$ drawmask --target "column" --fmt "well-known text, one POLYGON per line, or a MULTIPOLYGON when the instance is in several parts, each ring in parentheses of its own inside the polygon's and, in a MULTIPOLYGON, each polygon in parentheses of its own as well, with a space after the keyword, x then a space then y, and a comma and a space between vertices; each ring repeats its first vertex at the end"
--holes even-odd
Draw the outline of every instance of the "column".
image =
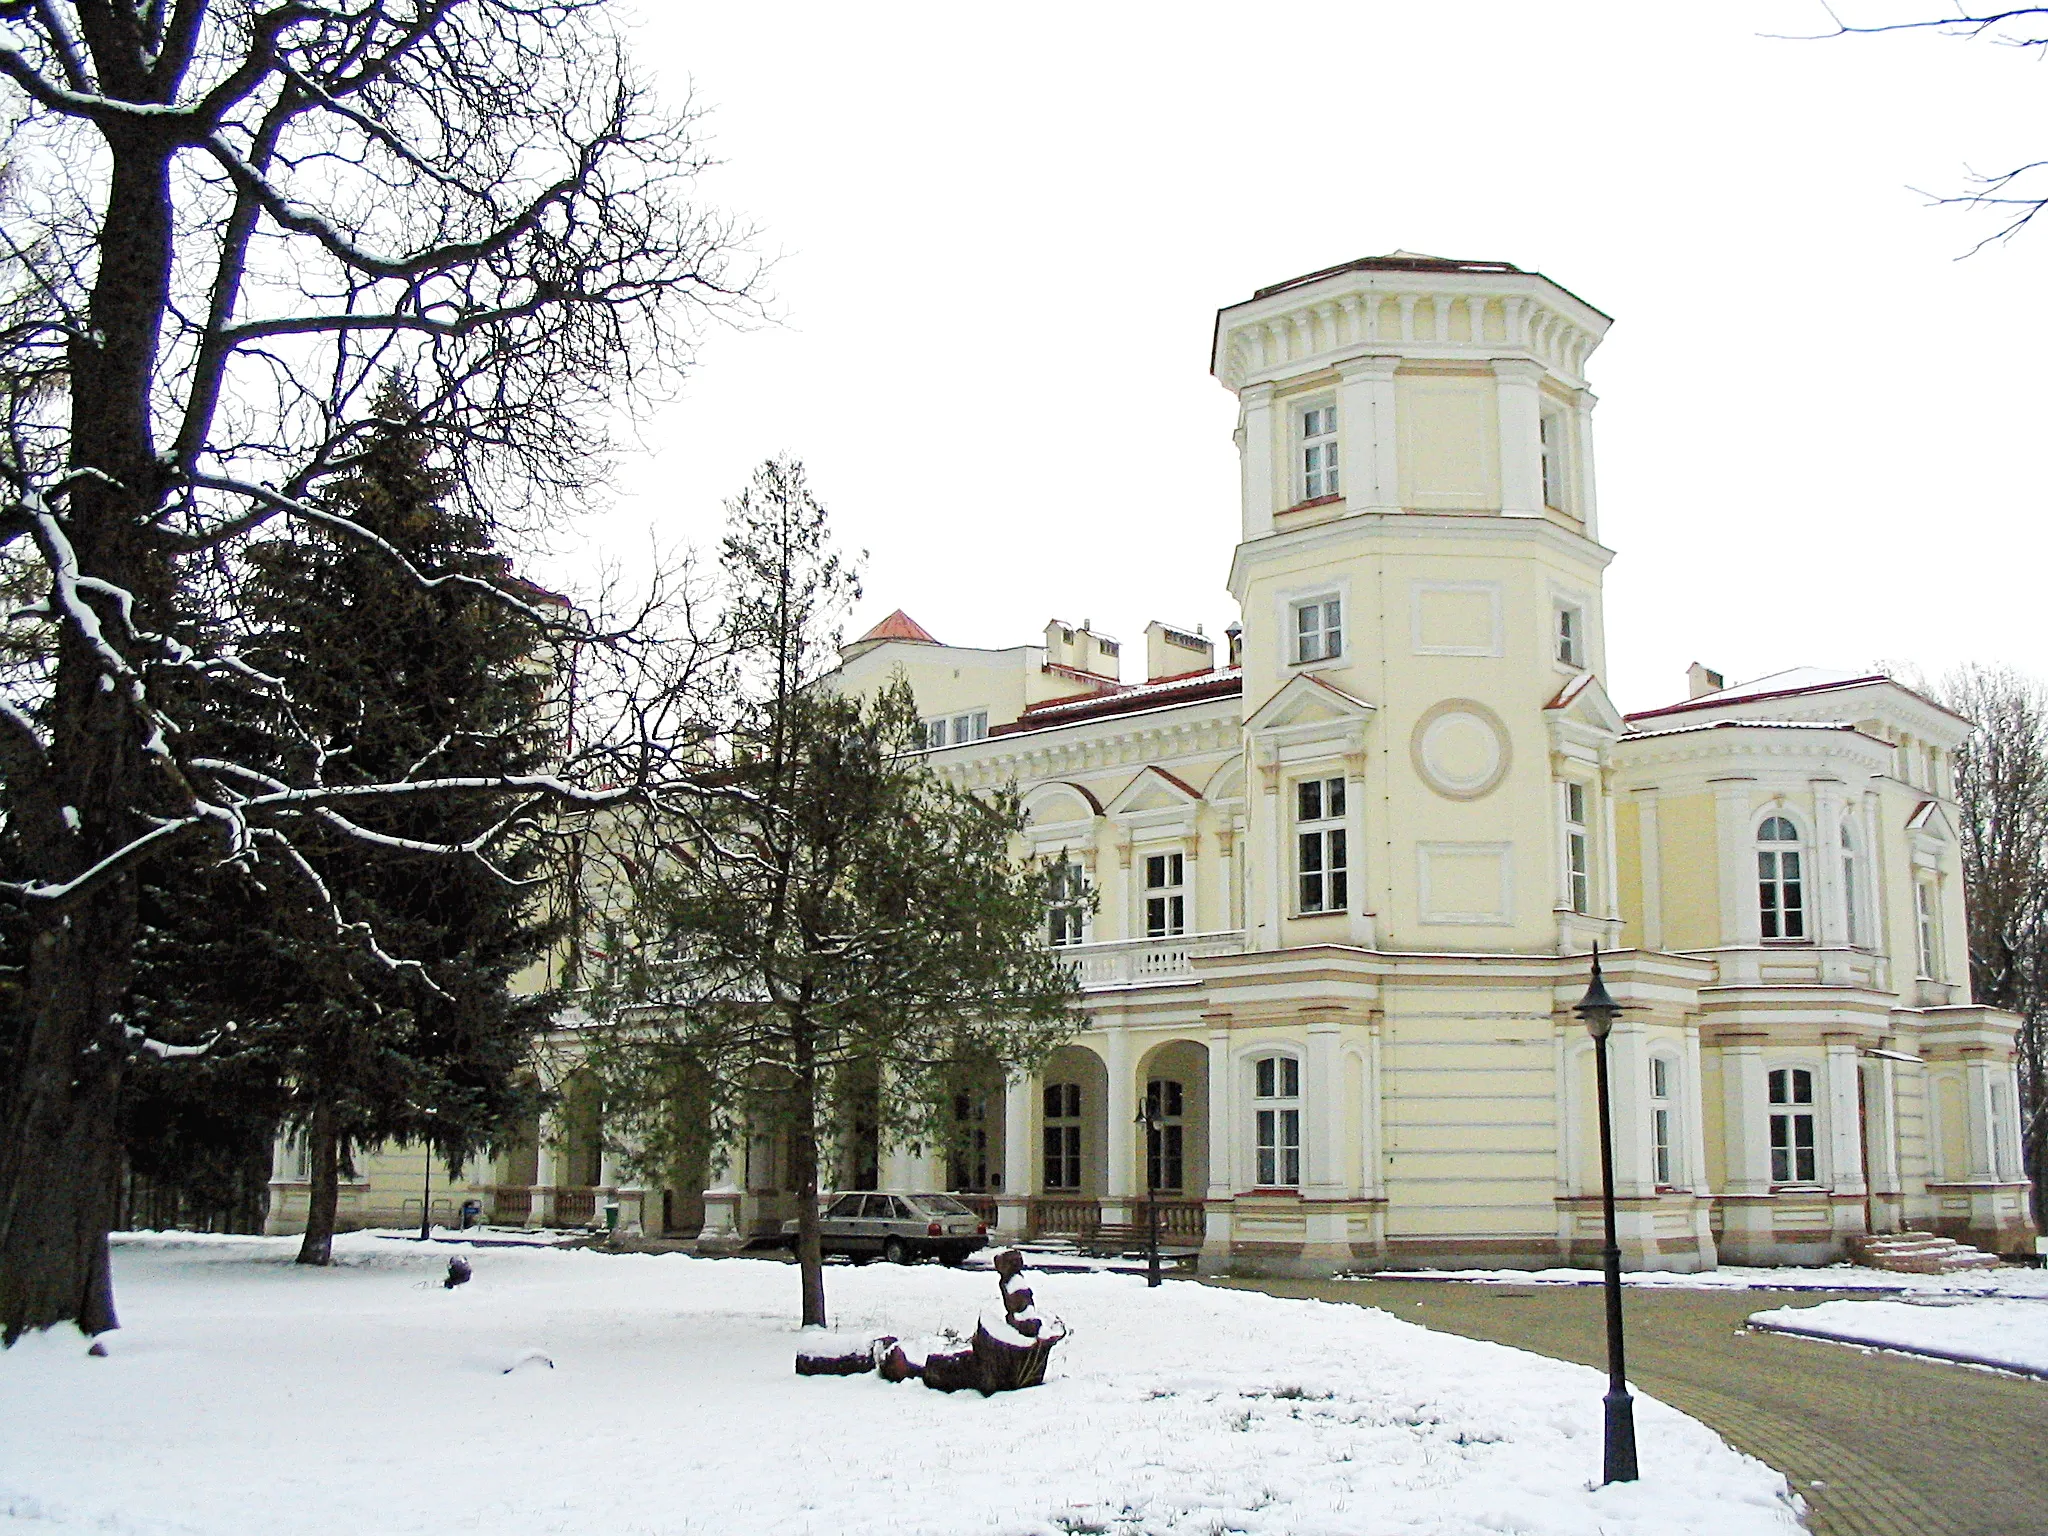
POLYGON ((1351 1257, 1348 1210, 1340 1202, 1350 1193, 1342 1147, 1346 1117, 1341 1100, 1342 1066, 1339 1049, 1340 1021, 1330 1013, 1310 1014, 1303 1088, 1305 1170, 1302 1192, 1305 1198, 1303 1261, 1312 1265, 1347 1264, 1351 1257))
POLYGON ((1040 1085, 1037 1076, 1026 1073, 1013 1074, 1005 1083, 1003 1185, 997 1200, 997 1230, 1005 1239, 1021 1239, 1028 1235, 1030 1198, 1036 1192, 1039 1169, 1034 1155, 1040 1085))
POLYGON ((530 1227, 550 1227, 556 1220, 556 1189, 559 1179, 561 1157, 559 1143, 561 1128, 558 1119, 551 1113, 541 1118, 536 1151, 536 1183, 531 1192, 531 1202, 526 1225, 530 1227))
POLYGON ((1395 356, 1367 356, 1338 363, 1340 381, 1340 428, 1342 484, 1350 508, 1375 513, 1400 512, 1395 376, 1400 359, 1395 356))
POLYGON ((1832 1194, 1857 1198, 1831 1200, 1831 1224, 1838 1240, 1863 1233, 1869 1225, 1865 1202, 1868 1186, 1861 1145, 1862 1136, 1857 1045, 1852 1036, 1829 1035, 1825 1037, 1828 1108, 1829 1170, 1832 1194))
POLYGON ((1272 532, 1277 478, 1274 460, 1276 428, 1272 383, 1261 383, 1248 386, 1239 393, 1241 414, 1238 432, 1241 467, 1241 495, 1243 538, 1248 541, 1272 532))
POLYGON ((1619 899, 1619 866, 1615 803, 1613 788, 1614 771, 1611 763, 1603 762, 1598 769, 1594 787, 1598 789, 1599 843, 1596 872, 1599 892, 1598 914, 1619 925, 1622 915, 1619 899))
MULTIPOLYGON (((1579 390, 1576 396, 1577 408, 1574 413, 1574 447, 1570 466, 1574 479, 1575 504, 1580 510, 1586 536, 1597 543, 1599 538, 1592 424, 1592 411, 1598 400, 1589 391, 1579 390)), ((1604 673, 1604 658, 1592 657, 1604 673)))
POLYGON ((697 1240, 700 1248, 739 1248, 745 1241, 742 1212, 745 1199, 746 1129, 742 1123, 733 1127, 726 1139, 713 1148, 711 1159, 711 1184, 704 1192, 704 1223, 697 1240))
POLYGON ((1107 1071, 1106 1136, 1107 1164, 1102 1192, 1101 1220, 1108 1225, 1133 1221, 1132 1209, 1143 1189, 1136 1156, 1139 1133, 1135 1120, 1137 1109, 1132 1041, 1127 1030, 1119 1025, 1110 1027, 1104 1052, 1107 1071))
POLYGON ((1213 910, 1216 915, 1214 927, 1219 931, 1237 930, 1241 925, 1233 900, 1234 877, 1235 835, 1233 828, 1226 825, 1217 829, 1215 836, 1218 855, 1215 861, 1216 875, 1214 885, 1213 910))
POLYGON ((1230 1059, 1229 1013, 1219 1012, 1203 1015, 1208 1028, 1207 1121, 1209 1166, 1203 1249, 1198 1263, 1202 1273, 1216 1273, 1227 1269, 1231 1257, 1233 1166, 1239 1131, 1236 1106, 1236 1080, 1230 1059))
MULTIPOLYGON (((1721 922, 1720 945, 1756 947, 1761 941, 1756 895, 1754 851, 1750 839, 1750 809, 1755 780, 1747 778, 1715 779, 1717 838, 1720 856, 1717 876, 1721 922)), ((1730 975, 1725 960, 1722 981, 1755 981, 1754 961, 1743 964, 1740 975, 1730 975)))
POLYGON ((1704 1128, 1707 1106, 1703 1095, 1702 1054, 1696 1021, 1689 1020, 1686 1029, 1684 1095, 1681 1104, 1684 1134, 1685 1181, 1696 1199, 1693 1211, 1693 1233, 1698 1249, 1697 1269, 1709 1269, 1717 1266, 1718 1258, 1711 1223, 1711 1183, 1707 1173, 1704 1128))
POLYGON ((1721 1252, 1724 1260, 1743 1264, 1774 1262, 1776 1257, 1771 1197, 1765 1072, 1760 1036, 1731 1037, 1723 1047, 1723 1144, 1727 1173, 1722 1199, 1724 1218, 1721 1252))
POLYGON ((1497 385, 1501 510, 1507 516, 1543 516, 1543 493, 1540 433, 1541 401, 1539 384, 1545 373, 1543 365, 1527 359, 1496 358, 1491 362, 1497 385))
POLYGON ((1345 820, 1348 880, 1347 923, 1350 943, 1362 948, 1376 948, 1378 941, 1375 918, 1369 896, 1366 861, 1367 793, 1366 775, 1369 761, 1363 729, 1352 732, 1346 743, 1345 765, 1346 783, 1346 813, 1345 820))

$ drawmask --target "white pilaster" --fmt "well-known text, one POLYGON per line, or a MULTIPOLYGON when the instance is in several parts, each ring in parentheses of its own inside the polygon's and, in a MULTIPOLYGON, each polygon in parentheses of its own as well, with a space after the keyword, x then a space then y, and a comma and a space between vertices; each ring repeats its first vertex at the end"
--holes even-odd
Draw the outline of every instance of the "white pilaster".
POLYGON ((1211 1200, 1228 1199, 1234 1192, 1234 1150, 1238 1137, 1236 1109, 1236 1077, 1229 1055, 1230 1034, 1226 1027, 1211 1028, 1208 1037, 1208 1134, 1209 1168, 1207 1197, 1211 1200))
POLYGON ((1342 479, 1348 507, 1375 513, 1399 512, 1398 447, 1394 377, 1400 358, 1374 355, 1351 359, 1337 365, 1340 378, 1340 441, 1342 445, 1342 479))
POLYGON ((1308 1165, 1304 1171, 1303 1194, 1314 1199, 1336 1199, 1347 1194, 1349 1181, 1344 1172, 1343 1129, 1346 1118, 1341 1101, 1341 1065, 1339 1057, 1339 1023, 1333 1019, 1312 1017, 1309 1023, 1303 1089, 1305 1145, 1308 1165))
POLYGON ((1727 1194, 1766 1194, 1770 1186, 1768 1129, 1765 1106, 1766 1091, 1765 1072, 1761 1045, 1744 1042, 1722 1048, 1724 1154, 1727 1194))
POLYGON ((1637 794, 1636 801, 1638 820, 1638 858, 1641 888, 1642 932, 1638 939, 1639 946, 1651 950, 1662 950, 1663 944, 1661 874, 1661 846, 1657 790, 1653 788, 1637 794))
POLYGON ((1542 516, 1543 512, 1540 429, 1541 399, 1539 385, 1545 371, 1541 364, 1522 358, 1495 358, 1491 364, 1496 378, 1499 435, 1501 511, 1506 516, 1542 516))
POLYGON ((1239 394, 1241 412, 1238 432, 1241 466, 1242 537, 1248 541, 1272 532, 1279 476, 1276 472, 1275 452, 1278 427, 1271 383, 1247 385, 1239 394))
POLYGON ((1039 1167, 1035 1156, 1041 1083, 1034 1074, 1020 1073, 1012 1075, 1005 1083, 1002 1193, 998 1196, 998 1231, 1006 1238, 1022 1238, 1028 1233, 1029 1201, 1038 1188, 1039 1167))
POLYGON ((1996 1068, 1992 1061, 1982 1058, 1974 1058, 1965 1063, 1967 1133, 1970 1182, 1992 1182, 1996 1177, 1991 1138, 1991 1086, 1996 1068))
POLYGON ((1868 1188, 1861 1147, 1861 1125, 1856 1042, 1849 1036, 1828 1036, 1825 1042, 1829 1139, 1829 1168, 1832 1187, 1837 1193, 1863 1195, 1868 1188))
POLYGON ((1113 1028, 1108 1033, 1105 1052, 1107 1075, 1107 1161, 1103 1221, 1126 1222, 1131 1201, 1142 1192, 1137 1167, 1138 1128, 1135 1123, 1137 1104, 1132 1043, 1127 1029, 1113 1028))

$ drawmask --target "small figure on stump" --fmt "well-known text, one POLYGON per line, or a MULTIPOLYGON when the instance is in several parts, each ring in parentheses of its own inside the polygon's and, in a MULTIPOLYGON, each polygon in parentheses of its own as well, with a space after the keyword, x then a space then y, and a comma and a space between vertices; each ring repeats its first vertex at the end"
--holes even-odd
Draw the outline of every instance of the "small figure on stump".
POLYGON ((464 1259, 458 1256, 450 1259, 443 1283, 444 1289, 453 1289, 468 1282, 472 1277, 471 1265, 464 1259))

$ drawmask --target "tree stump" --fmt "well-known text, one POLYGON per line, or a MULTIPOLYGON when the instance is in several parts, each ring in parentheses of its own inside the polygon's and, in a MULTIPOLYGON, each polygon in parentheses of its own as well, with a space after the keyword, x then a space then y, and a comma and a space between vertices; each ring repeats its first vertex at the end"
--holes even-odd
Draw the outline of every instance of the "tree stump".
POLYGON ((890 1354, 897 1341, 894 1336, 875 1337, 817 1331, 799 1343, 794 1370, 801 1376, 846 1376, 866 1374, 875 1370, 884 1356, 890 1354))
POLYGON ((1039 1317, 1031 1289, 1020 1283, 1024 1260, 1016 1250, 1004 1250, 994 1257, 1003 1309, 985 1309, 967 1348, 956 1347, 957 1336, 894 1345, 881 1364, 881 1376, 892 1382, 917 1377, 928 1387, 945 1393, 971 1388, 986 1395, 1042 1384, 1050 1352, 1068 1332, 1059 1320, 1039 1317))

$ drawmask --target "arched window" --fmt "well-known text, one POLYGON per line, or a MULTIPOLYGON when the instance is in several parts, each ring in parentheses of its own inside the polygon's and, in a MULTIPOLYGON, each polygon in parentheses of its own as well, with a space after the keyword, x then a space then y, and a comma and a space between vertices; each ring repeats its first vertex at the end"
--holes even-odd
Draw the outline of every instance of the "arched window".
POLYGON ((1184 1085, 1177 1080, 1156 1078, 1147 1083, 1147 1104, 1150 1111, 1150 1127, 1147 1132, 1148 1188, 1178 1192, 1184 1188, 1185 1102, 1184 1085))
POLYGON ((1811 1184, 1817 1182, 1816 1122, 1812 1072, 1804 1068, 1779 1068, 1768 1073, 1769 1133, 1772 1184, 1811 1184))
POLYGON ((1675 1183, 1678 1164, 1676 1134, 1678 1126, 1676 1095, 1677 1063, 1671 1057, 1659 1055, 1650 1057, 1651 1130, 1654 1183, 1660 1187, 1669 1187, 1675 1183))
POLYGON ((1288 1055, 1268 1055, 1254 1061, 1254 1117, 1255 1185, 1268 1188, 1298 1187, 1301 1180, 1301 1108, 1299 1059, 1288 1055))
POLYGON ((1760 929, 1763 940, 1803 940, 1806 936, 1803 869, 1798 830, 1787 817, 1772 815, 1762 823, 1757 832, 1760 929))
POLYGON ((1844 822, 1840 829, 1841 866, 1846 924, 1846 942, 1853 946, 1860 942, 1861 930, 1858 900, 1858 865, 1854 834, 1850 825, 1844 822))
POLYGON ((1071 1191, 1080 1189, 1082 1184, 1082 1089, 1078 1083, 1048 1083, 1044 1090, 1044 1185, 1049 1190, 1071 1191))

